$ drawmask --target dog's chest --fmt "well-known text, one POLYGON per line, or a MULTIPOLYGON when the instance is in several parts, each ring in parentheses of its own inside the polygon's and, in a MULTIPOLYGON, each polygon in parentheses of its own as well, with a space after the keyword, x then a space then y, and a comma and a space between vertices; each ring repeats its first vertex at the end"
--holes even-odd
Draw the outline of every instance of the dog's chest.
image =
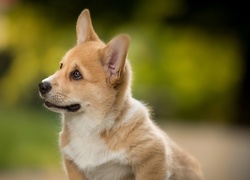
POLYGON ((135 178, 133 174, 132 169, 131 167, 127 165, 123 165, 118 163, 113 162, 109 162, 94 168, 85 169, 84 172, 85 176, 89 179, 94 180, 116 180, 120 179, 127 180, 134 180, 135 178))
POLYGON ((125 156, 125 154, 123 150, 115 151, 111 151, 108 147, 100 138, 100 137, 92 135, 87 135, 83 133, 81 134, 75 135, 71 135, 70 140, 70 141, 62 150, 67 156, 69 158, 75 162, 81 169, 84 169, 98 166, 111 161, 119 161, 123 162, 126 161, 125 156))

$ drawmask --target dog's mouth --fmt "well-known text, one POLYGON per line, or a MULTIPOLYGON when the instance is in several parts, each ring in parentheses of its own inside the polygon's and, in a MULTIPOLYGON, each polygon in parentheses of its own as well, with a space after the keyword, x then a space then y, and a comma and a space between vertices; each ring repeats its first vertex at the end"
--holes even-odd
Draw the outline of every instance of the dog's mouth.
POLYGON ((61 109, 66 110, 71 112, 75 112, 79 110, 81 107, 81 105, 79 104, 75 104, 64 106, 59 106, 51 103, 47 101, 44 102, 46 103, 44 103, 46 107, 51 108, 61 109))

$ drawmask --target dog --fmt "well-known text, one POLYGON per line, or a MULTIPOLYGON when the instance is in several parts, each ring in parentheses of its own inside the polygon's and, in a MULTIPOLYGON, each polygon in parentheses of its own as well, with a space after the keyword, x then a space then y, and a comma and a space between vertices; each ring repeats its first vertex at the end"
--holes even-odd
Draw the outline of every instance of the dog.
POLYGON ((130 64, 127 57, 130 40, 129 36, 125 34, 121 34, 113 38, 110 42, 106 44, 100 40, 93 28, 90 16, 89 9, 84 9, 78 18, 76 27, 77 41, 76 46, 69 50, 62 59, 59 69, 52 75, 42 81, 39 85, 39 92, 42 99, 44 99, 44 105, 50 110, 62 114, 62 130, 59 135, 59 144, 65 168, 67 175, 70 180, 181 180, 199 180, 203 179, 200 164, 190 155, 184 151, 161 130, 151 119, 149 109, 142 103, 132 97, 130 85, 132 73, 130 64))

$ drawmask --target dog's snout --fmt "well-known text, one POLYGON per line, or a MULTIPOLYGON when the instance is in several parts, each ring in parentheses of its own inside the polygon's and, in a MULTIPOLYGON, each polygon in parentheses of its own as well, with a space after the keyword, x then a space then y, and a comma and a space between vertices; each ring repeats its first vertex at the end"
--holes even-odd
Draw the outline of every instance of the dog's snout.
POLYGON ((39 83, 39 90, 41 93, 41 94, 45 95, 44 94, 48 93, 51 89, 52 88, 50 84, 51 83, 44 81, 46 82, 43 82, 39 83))

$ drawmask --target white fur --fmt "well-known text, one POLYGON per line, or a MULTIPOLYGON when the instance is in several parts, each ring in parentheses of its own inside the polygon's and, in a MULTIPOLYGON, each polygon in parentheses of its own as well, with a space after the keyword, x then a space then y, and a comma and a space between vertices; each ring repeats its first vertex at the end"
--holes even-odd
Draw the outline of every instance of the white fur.
POLYGON ((88 177, 88 179, 93 180, 117 180, 122 179, 122 178, 127 176, 128 174, 132 174, 132 170, 131 167, 124 165, 112 163, 106 163, 106 164, 90 169, 84 173, 88 177))
POLYGON ((130 172, 131 170, 127 165, 127 161, 126 157, 125 150, 113 151, 108 148, 104 141, 101 140, 100 136, 100 132, 105 126, 99 123, 99 121, 94 121, 95 117, 88 116, 85 114, 79 114, 77 117, 74 113, 74 116, 68 115, 64 118, 64 123, 68 123, 67 124, 69 128, 70 140, 69 144, 65 146, 61 151, 66 155, 68 159, 73 160, 75 164, 79 167, 79 169, 83 170, 85 174, 88 179, 101 179, 105 180, 116 179, 122 177, 130 172), (111 173, 107 173, 108 170, 111 173), (113 170, 116 169, 116 171, 113 170))
POLYGON ((123 124, 128 123, 133 117, 138 110, 138 109, 142 107, 142 104, 138 101, 134 99, 133 98, 133 103, 129 110, 126 112, 126 116, 123 118, 122 123, 123 124))
POLYGON ((48 77, 41 81, 43 82, 47 82, 51 83, 53 80, 55 75, 54 74, 48 77))
POLYGON ((172 152, 171 148, 169 144, 169 141, 168 140, 164 142, 166 142, 165 148, 166 146, 166 155, 167 161, 166 159, 167 165, 167 180, 170 180, 172 175, 172 169, 173 163, 172 152))

